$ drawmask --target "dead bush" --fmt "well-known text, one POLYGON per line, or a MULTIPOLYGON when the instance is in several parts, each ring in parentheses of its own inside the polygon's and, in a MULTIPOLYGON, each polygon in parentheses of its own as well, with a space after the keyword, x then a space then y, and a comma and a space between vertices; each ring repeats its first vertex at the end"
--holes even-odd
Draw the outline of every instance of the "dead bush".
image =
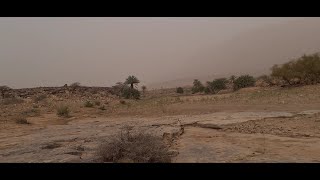
POLYGON ((62 105, 58 107, 57 110, 57 115, 61 117, 70 117, 70 111, 69 107, 65 105, 62 105))
POLYGON ((148 134, 143 133, 131 134, 129 130, 121 131, 120 135, 110 139, 109 141, 105 143, 100 146, 98 151, 98 155, 101 161, 106 162, 114 162, 116 163, 121 162, 144 163, 167 163, 171 162, 171 158, 169 153, 168 148, 164 143, 161 138, 148 134))
POLYGON ((31 124, 30 121, 29 123, 25 117, 19 117, 17 118, 16 118, 15 122, 18 124, 31 124))

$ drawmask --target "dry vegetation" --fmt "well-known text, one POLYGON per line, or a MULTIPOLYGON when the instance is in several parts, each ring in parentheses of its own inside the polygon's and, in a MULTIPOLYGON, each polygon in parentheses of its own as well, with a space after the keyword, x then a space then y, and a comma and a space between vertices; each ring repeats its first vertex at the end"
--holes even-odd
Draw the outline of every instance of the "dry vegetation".
POLYGON ((61 117, 67 117, 65 118, 70 117, 70 110, 68 106, 64 105, 60 105, 57 109, 57 115, 61 117))
POLYGON ((111 139, 100 146, 98 154, 102 162, 122 162, 129 163, 127 162, 138 163, 167 163, 171 162, 171 158, 169 152, 169 150, 163 142, 161 138, 154 136, 150 134, 147 134, 140 132, 136 134, 133 134, 128 130, 122 132, 117 136, 111 139))
POLYGON ((16 118, 15 122, 18 124, 30 124, 30 122, 28 122, 26 118, 22 117, 17 117, 19 118, 16 118))

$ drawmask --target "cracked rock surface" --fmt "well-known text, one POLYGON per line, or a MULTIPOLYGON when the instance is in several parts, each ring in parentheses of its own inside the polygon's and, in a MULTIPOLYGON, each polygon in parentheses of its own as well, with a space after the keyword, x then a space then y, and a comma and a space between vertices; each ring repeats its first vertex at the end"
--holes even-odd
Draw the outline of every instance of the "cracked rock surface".
POLYGON ((236 112, 232 113, 221 112, 208 114, 167 116, 154 118, 130 118, 126 117, 116 118, 90 118, 71 121, 61 125, 50 125, 45 128, 37 128, 30 126, 27 133, 20 132, 20 134, 9 130, 4 129, 0 134, 0 162, 94 162, 96 157, 96 151, 101 142, 114 135, 118 134, 120 130, 126 127, 131 127, 133 131, 144 131, 160 137, 169 142, 170 142, 172 151, 175 155, 174 162, 318 162, 320 159, 320 133, 316 127, 310 131, 305 130, 311 126, 310 122, 319 122, 318 110, 313 110, 295 114, 287 112, 236 112), (293 130, 300 127, 294 124, 295 121, 300 121, 305 123, 302 127, 301 133, 293 130), (280 123, 289 121, 293 124, 286 127, 280 123))

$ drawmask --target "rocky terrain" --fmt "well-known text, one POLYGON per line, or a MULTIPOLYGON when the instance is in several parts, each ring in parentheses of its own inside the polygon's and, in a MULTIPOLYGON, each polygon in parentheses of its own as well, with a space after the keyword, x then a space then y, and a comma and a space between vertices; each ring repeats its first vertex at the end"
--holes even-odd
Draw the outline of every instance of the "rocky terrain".
POLYGON ((97 162, 97 149, 101 143, 118 134, 122 129, 130 127, 133 132, 145 132, 162 138, 170 148, 172 156, 172 162, 320 162, 320 123, 320 85, 314 85, 295 88, 246 88, 233 93, 210 95, 169 95, 164 92, 158 96, 153 96, 154 92, 149 92, 140 100, 127 100, 123 103, 106 88, 102 88, 95 93, 89 91, 94 89, 74 90, 63 87, 59 89, 60 93, 52 94, 58 90, 45 90, 40 88, 33 95, 30 90, 17 90, 19 95, 23 102, 10 104, 1 104, 0 145, 0 162, 97 162), (66 104, 71 108, 71 116, 67 118, 56 116, 56 106, 61 103, 66 104), (18 124, 14 121, 17 116, 21 116, 23 112, 29 124, 18 124), (84 102, 97 100, 100 102, 91 107, 85 107, 84 102), (49 91, 43 100, 35 101, 34 97, 49 91), (105 106, 105 111, 100 107, 105 106))
POLYGON ((106 87, 96 87, 76 86, 75 87, 64 85, 66 86, 60 87, 43 87, 31 88, 13 89, 7 90, 4 95, 4 96, 9 97, 14 97, 29 98, 40 94, 53 95, 61 97, 68 97, 68 95, 75 95, 79 96, 92 95, 98 94, 101 96, 105 96, 105 95, 113 93, 112 88, 106 87))

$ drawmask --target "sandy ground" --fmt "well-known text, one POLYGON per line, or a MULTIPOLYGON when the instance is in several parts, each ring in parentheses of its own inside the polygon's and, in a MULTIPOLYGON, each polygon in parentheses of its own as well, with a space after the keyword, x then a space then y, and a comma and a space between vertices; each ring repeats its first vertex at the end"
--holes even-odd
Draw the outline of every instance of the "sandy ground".
POLYGON ((20 113, 33 107, 33 102, 14 105, 1 106, 0 143, 0 162, 94 162, 97 148, 102 141, 118 133, 120 129, 127 125, 161 136, 166 134, 170 136, 172 143, 171 149, 177 153, 172 162, 320 162, 320 86, 316 85, 289 89, 271 88, 248 88, 235 93, 215 95, 170 96, 165 94, 155 98, 146 97, 139 101, 127 101, 123 105, 117 100, 105 102, 106 110, 100 110, 98 106, 91 108, 83 108, 83 102, 70 101, 60 102, 51 101, 40 103, 39 114, 35 115, 30 115, 26 118, 32 124, 16 124, 14 118, 20 113), (67 103, 72 107, 71 118, 60 118, 55 113, 55 103, 67 103))

